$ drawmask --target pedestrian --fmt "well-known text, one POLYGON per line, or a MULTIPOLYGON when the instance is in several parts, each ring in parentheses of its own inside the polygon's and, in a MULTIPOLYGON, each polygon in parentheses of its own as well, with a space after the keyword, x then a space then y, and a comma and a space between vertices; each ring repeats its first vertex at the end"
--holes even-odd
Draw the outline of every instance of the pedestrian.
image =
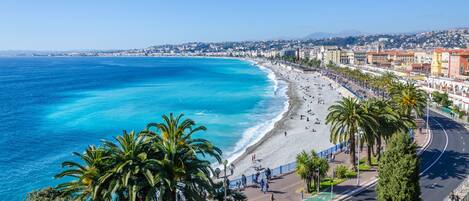
POLYGON ((284 135, 287 136, 287 131, 286 132, 285 130, 284 135))
POLYGON ((246 188, 247 180, 245 175, 243 174, 242 173, 241 182, 243 189, 246 188))
POLYGON ((266 175, 268 182, 271 178, 271 170, 272 169, 268 168, 266 170, 266 175))
POLYGON ((255 176, 255 180, 257 184, 258 183, 259 175, 260 175, 259 171, 257 171, 255 176))
POLYGON ((264 185, 265 187, 264 195, 267 191, 268 193, 269 187, 269 182, 268 181, 266 182, 265 183, 264 185))
POLYGON ((264 190, 264 188, 265 182, 264 184, 264 179, 261 179, 260 184, 260 189, 263 193, 264 190))
POLYGON ((275 201, 274 194, 273 192, 270 197, 270 201, 275 201))

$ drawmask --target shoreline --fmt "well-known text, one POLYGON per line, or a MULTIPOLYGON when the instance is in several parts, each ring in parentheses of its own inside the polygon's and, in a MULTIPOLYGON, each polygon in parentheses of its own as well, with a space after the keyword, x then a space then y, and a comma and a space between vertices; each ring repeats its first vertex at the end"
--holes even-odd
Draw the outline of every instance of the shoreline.
MULTIPOLYGON (((291 87, 289 82, 287 80, 281 79, 277 73, 269 68, 260 64, 256 61, 243 58, 238 59, 238 60, 247 62, 260 70, 266 72, 268 79, 274 82, 274 93, 278 93, 282 89, 280 85, 285 84, 286 91, 280 93, 285 93, 285 98, 287 99, 283 103, 282 109, 279 114, 270 119, 267 119, 266 122, 272 121, 267 126, 271 128, 265 130, 257 136, 250 142, 249 142, 243 147, 237 150, 233 151, 227 159, 231 163, 235 163, 241 157, 249 153, 251 149, 261 142, 267 138, 269 133, 276 129, 278 123, 284 119, 291 109, 291 102, 290 91, 291 87), (273 78, 270 77, 271 73, 273 76, 273 78)), ((244 130, 244 133, 249 131, 249 130, 258 126, 262 124, 257 124, 244 130)), ((235 148, 237 145, 235 143, 235 148)))
POLYGON ((262 68, 266 68, 273 72, 276 79, 280 82, 285 82, 287 85, 286 93, 288 105, 288 109, 282 113, 282 117, 274 123, 273 127, 247 146, 240 153, 230 157, 229 161, 236 167, 233 179, 243 174, 248 175, 255 172, 253 166, 261 165, 263 167, 268 167, 272 169, 295 161, 296 155, 302 151, 310 151, 313 149, 316 151, 321 151, 334 145, 329 142, 330 126, 324 124, 327 113, 327 108, 333 103, 343 96, 348 96, 349 93, 332 80, 327 79, 318 72, 310 73, 299 72, 288 66, 275 65, 268 61, 245 58, 228 58, 242 60, 262 68), (251 161, 252 157, 256 157, 255 161, 251 161), (327 88, 323 92, 322 88, 327 88), (313 123, 314 119, 316 119, 316 123, 313 123))
POLYGON ((265 68, 270 71, 274 74, 277 81, 283 81, 287 84, 287 88, 286 92, 287 99, 285 104, 288 104, 288 108, 280 113, 281 117, 278 121, 274 122, 273 128, 269 130, 247 145, 241 153, 235 156, 233 160, 227 160, 234 164, 238 163, 242 158, 247 156, 252 153, 255 149, 261 145, 272 136, 275 132, 277 130, 284 124, 288 116, 293 113, 294 108, 298 107, 299 102, 298 98, 294 92, 292 88, 294 87, 292 82, 282 78, 277 72, 273 70, 268 67, 264 66, 257 61, 245 58, 239 58, 239 60, 245 61, 251 63, 262 70, 261 67, 265 68))

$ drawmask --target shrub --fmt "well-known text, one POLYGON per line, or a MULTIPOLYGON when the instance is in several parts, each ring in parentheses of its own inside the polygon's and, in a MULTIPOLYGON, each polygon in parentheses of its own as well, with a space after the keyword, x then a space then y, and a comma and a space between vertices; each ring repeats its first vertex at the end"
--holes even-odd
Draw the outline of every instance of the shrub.
POLYGON ((348 170, 348 168, 344 165, 338 165, 336 168, 336 177, 340 179, 345 178, 346 178, 348 170))
POLYGON ((53 188, 49 187, 47 188, 46 188, 35 191, 28 193, 26 200, 27 201, 63 201, 72 200, 62 196, 62 192, 53 188))

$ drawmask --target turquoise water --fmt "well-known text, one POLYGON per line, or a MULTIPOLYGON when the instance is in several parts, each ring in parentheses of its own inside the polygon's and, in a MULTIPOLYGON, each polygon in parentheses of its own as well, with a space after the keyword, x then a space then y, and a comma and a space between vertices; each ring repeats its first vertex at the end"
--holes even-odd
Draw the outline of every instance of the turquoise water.
POLYGON ((246 146, 256 140, 272 127, 274 122, 286 108, 285 83, 275 81, 273 74, 244 61, 231 59, 183 58, 108 58, 76 57, 63 58, 37 57, 35 58, 0 58, 0 130, 0 179, 0 200, 21 200, 30 190, 58 184, 52 177, 60 170, 60 162, 73 158, 71 153, 75 151, 80 152, 89 144, 99 144, 100 139, 110 139, 125 130, 141 130, 149 122, 161 122, 161 114, 182 113, 209 129, 198 135, 210 140, 223 150, 226 158, 232 158, 243 151, 246 146))

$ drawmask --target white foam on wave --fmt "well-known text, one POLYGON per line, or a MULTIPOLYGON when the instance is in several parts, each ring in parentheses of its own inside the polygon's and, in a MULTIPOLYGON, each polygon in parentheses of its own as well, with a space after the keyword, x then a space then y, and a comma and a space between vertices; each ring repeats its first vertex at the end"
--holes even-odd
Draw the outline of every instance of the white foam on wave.
POLYGON ((266 120, 245 130, 242 135, 242 138, 237 142, 233 151, 226 155, 228 156, 227 160, 230 162, 234 161, 244 153, 248 147, 253 145, 260 141, 269 131, 273 130, 275 123, 282 119, 283 115, 288 111, 289 105, 289 99, 286 94, 288 87, 288 85, 282 81, 278 80, 274 72, 268 68, 260 65, 255 64, 252 66, 255 66, 267 73, 267 76, 271 82, 272 82, 275 96, 280 96, 285 98, 286 100, 283 105, 283 107, 279 114, 270 119, 266 120))

